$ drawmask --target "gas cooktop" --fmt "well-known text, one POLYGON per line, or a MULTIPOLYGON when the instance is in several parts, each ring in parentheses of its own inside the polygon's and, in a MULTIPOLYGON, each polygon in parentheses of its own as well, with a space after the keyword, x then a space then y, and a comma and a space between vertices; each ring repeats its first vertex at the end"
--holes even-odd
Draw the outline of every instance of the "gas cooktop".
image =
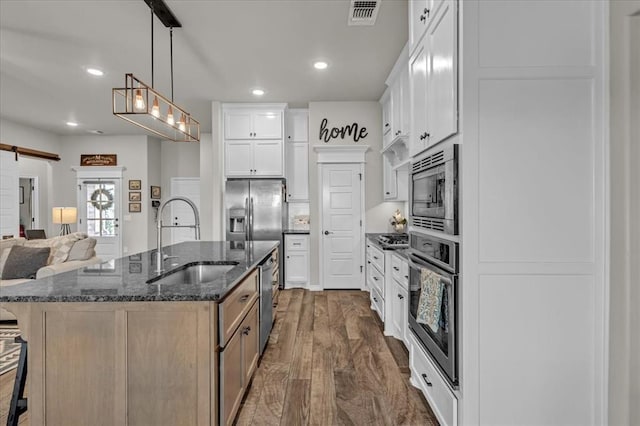
POLYGON ((407 248, 408 246, 408 234, 381 234, 377 239, 379 244, 384 248, 390 249, 394 249, 407 248))

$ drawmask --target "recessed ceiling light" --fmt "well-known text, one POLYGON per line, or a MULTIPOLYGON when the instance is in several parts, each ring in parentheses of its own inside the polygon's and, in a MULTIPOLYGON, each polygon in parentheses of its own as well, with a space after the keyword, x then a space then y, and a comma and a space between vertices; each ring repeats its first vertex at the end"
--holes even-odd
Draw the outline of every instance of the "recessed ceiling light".
POLYGON ((86 71, 88 73, 95 76, 103 76, 104 74, 105 73, 101 70, 96 68, 87 68, 86 71))
POLYGON ((78 123, 76 122, 75 122, 70 121, 66 122, 66 125, 70 127, 77 127, 78 125, 78 123))
POLYGON ((89 133, 97 135, 103 135, 104 133, 103 131, 99 130, 88 130, 88 134, 89 133))
POLYGON ((265 91, 261 89, 254 89, 252 92, 253 95, 258 96, 263 96, 265 93, 265 91))
POLYGON ((327 68, 328 67, 328 63, 323 61, 318 61, 313 64, 314 68, 318 69, 319 70, 323 70, 327 68))

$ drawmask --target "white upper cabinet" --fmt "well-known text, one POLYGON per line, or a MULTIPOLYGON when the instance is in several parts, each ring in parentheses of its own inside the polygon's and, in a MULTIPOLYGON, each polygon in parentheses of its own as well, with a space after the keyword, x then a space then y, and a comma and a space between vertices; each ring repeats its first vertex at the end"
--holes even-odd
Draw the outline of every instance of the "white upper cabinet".
POLYGON ((409 0, 409 54, 413 53, 419 42, 429 26, 434 21, 434 17, 438 14, 443 4, 446 0, 409 0))
POLYGON ((286 140, 293 142, 308 142, 308 109, 290 109, 286 111, 286 140))
POLYGON ((411 100, 411 120, 410 155, 413 156, 457 133, 458 129, 457 70, 457 22, 456 3, 452 0, 445 0, 438 3, 438 14, 433 16, 425 37, 420 41, 411 57, 409 65, 411 100))
POLYGON ((225 139, 281 139, 283 131, 283 111, 278 109, 261 109, 251 110, 243 108, 236 110, 226 110, 224 114, 224 131, 225 139))
POLYGON ((383 95, 380 101, 382 108, 382 126, 383 142, 383 146, 388 146, 393 138, 391 130, 392 108, 392 101, 390 89, 387 89, 383 95))
POLYGON ((284 155, 283 134, 285 104, 225 104, 223 108, 225 145, 225 176, 230 177, 284 177, 284 155))

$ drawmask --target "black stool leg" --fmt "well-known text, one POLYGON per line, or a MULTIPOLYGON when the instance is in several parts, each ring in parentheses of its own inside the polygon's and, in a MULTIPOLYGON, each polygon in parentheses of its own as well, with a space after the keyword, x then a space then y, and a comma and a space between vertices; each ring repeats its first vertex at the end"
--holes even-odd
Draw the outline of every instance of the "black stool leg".
POLYGON ((17 426, 20 415, 27 411, 27 398, 24 398, 24 390, 26 382, 27 370, 27 342, 19 336, 15 338, 15 342, 21 344, 21 350, 11 402, 7 422, 7 426, 17 426))

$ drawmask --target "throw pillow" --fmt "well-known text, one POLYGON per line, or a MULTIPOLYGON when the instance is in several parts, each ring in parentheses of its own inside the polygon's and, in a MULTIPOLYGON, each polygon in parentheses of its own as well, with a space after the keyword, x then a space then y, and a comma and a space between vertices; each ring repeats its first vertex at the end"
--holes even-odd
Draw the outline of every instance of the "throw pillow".
POLYGON ((41 268, 47 265, 47 261, 49 257, 50 251, 50 247, 36 248, 21 246, 15 246, 11 248, 3 269, 2 274, 2 279, 25 279, 23 278, 35 279, 37 271, 41 268))
POLYGON ((66 261, 73 246, 76 242, 82 238, 80 233, 75 233, 67 235, 58 237, 52 239, 51 248, 51 256, 49 264, 58 264, 62 263, 66 261))
MULTIPOLYGON (((51 248, 51 245, 53 240, 51 239, 40 239, 38 240, 26 240, 23 246, 25 247, 36 248, 51 248)), ((49 258, 47 262, 47 265, 51 264, 52 257, 51 256, 51 252, 50 250, 49 258)))
POLYGON ((5 248, 0 255, 0 278, 3 276, 1 275, 8 256, 11 250, 11 247, 7 247, 9 248, 5 248))
POLYGON ((68 256, 67 261, 72 261, 76 260, 80 261, 89 259, 95 255, 95 248, 97 241, 93 238, 86 238, 75 242, 68 256))

